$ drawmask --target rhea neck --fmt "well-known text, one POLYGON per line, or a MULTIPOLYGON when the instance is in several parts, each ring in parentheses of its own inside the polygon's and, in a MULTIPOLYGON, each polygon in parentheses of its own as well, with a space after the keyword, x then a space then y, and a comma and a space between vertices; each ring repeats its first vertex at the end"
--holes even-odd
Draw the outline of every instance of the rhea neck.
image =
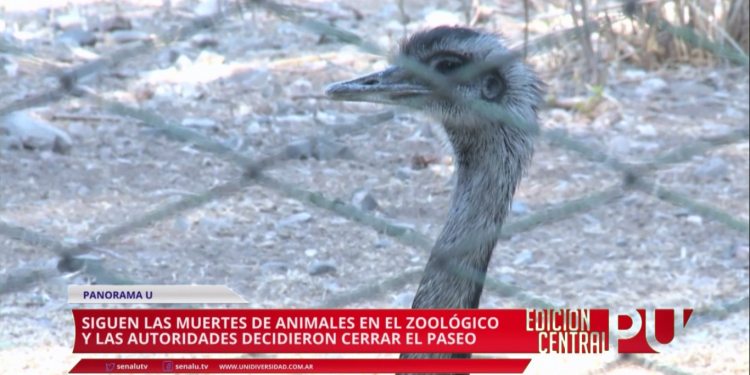
POLYGON ((477 126, 454 124, 446 121, 444 128, 455 153, 456 183, 446 224, 434 247, 413 303, 413 308, 478 309, 486 273, 496 241, 496 234, 502 225, 525 166, 531 158, 532 149, 531 140, 518 128, 489 123, 477 126))
MULTIPOLYGON (((478 309, 487 270, 496 242, 496 236, 507 214, 512 198, 525 166, 531 158, 532 148, 531 139, 516 129, 499 125, 495 126, 461 127, 443 124, 455 154, 456 184, 451 203, 447 222, 432 251, 412 305, 412 309, 478 309)), ((404 353, 399 358, 471 358, 471 354, 459 353, 404 353)))

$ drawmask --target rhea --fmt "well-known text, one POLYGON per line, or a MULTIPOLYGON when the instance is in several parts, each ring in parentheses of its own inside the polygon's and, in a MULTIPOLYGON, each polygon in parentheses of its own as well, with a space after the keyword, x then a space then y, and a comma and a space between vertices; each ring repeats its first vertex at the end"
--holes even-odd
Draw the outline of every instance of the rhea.
MULTIPOLYGON (((384 70, 347 81, 330 84, 325 93, 333 100, 401 105, 420 111, 439 121, 453 151, 456 178, 447 221, 432 250, 412 305, 412 309, 478 309, 489 263, 497 240, 497 235, 508 213, 515 191, 532 159, 534 138, 537 126, 537 112, 542 100, 544 85, 519 58, 497 58, 512 55, 498 35, 460 27, 442 26, 414 34, 402 42, 393 64, 384 70), (474 74, 465 75, 470 66, 477 67, 474 74), (420 74, 422 70, 434 74, 433 78, 420 74)), ((419 354, 403 353, 400 358, 470 358, 471 354, 419 354)))

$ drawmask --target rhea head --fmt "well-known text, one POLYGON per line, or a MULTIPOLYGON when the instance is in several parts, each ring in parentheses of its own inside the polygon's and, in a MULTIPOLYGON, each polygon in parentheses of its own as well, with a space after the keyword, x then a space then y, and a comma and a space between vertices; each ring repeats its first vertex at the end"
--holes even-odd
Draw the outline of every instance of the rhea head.
POLYGON ((504 46, 499 35, 479 32, 468 28, 443 26, 416 33, 402 42, 392 65, 384 70, 347 81, 331 84, 325 91, 332 100, 391 104, 409 107, 422 111, 441 122, 449 136, 454 127, 472 127, 490 125, 502 125, 504 121, 498 110, 508 112, 524 125, 536 125, 536 113, 541 100, 543 85, 530 70, 510 51, 504 46), (434 76, 443 78, 443 82, 451 82, 446 93, 446 86, 438 84, 421 74, 419 69, 429 69, 434 76))

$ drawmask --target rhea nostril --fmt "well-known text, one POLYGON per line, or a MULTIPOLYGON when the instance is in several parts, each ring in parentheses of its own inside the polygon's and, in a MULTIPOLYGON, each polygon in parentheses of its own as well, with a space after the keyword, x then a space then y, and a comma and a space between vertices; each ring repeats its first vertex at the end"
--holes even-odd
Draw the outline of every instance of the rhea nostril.
POLYGON ((370 86, 376 85, 380 82, 376 79, 372 78, 373 79, 369 79, 363 82, 363 85, 370 86))

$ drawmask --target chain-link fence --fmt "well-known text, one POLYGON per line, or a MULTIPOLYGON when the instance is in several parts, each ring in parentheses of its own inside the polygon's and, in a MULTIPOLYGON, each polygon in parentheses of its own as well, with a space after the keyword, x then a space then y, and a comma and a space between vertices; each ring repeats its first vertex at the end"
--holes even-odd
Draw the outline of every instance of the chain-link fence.
MULTIPOLYGON (((127 275, 117 275, 107 268, 107 264, 88 255, 123 236, 212 201, 236 194, 248 187, 254 185, 329 211, 391 237, 404 245, 431 251, 434 241, 413 229, 391 222, 345 202, 271 177, 263 171, 298 157, 286 147, 263 158, 253 159, 235 149, 202 134, 171 122, 154 111, 142 109, 107 98, 79 84, 83 78, 106 71, 110 67, 135 56, 158 53, 177 41, 183 41, 203 30, 221 26, 223 22, 249 9, 253 12, 265 12, 290 21, 317 34, 354 45, 371 54, 385 55, 376 45, 356 35, 304 15, 304 9, 271 1, 250 2, 225 4, 224 16, 200 17, 169 35, 165 35, 56 74, 57 87, 13 102, 0 108, 0 116, 74 97, 113 114, 133 119, 175 141, 193 144, 203 151, 215 154, 236 164, 244 173, 232 180, 200 193, 190 195, 100 232, 88 239, 61 241, 27 228, 7 222, 0 222, 0 234, 31 245, 49 248, 60 258, 56 269, 27 267, 4 270, 0 284, 0 295, 21 291, 41 281, 57 277, 62 273, 78 272, 91 276, 100 284, 137 284, 127 275)), ((661 186, 652 176, 656 170, 684 162, 722 146, 748 141, 748 126, 741 126, 722 135, 703 139, 638 163, 624 162, 606 152, 562 131, 539 129, 516 118, 510 113, 494 110, 490 112, 476 103, 462 102, 484 115, 531 131, 555 147, 575 152, 585 159, 608 167, 620 174, 619 186, 555 205, 545 210, 510 222, 490 233, 476 234, 459 244, 456 251, 517 234, 611 203, 630 191, 639 191, 724 225, 745 236, 750 234, 748 222, 720 209, 693 199, 685 194, 661 186)), ((531 40, 527 36, 525 42, 496 60, 466 66, 449 79, 424 68, 419 61, 399 57, 395 62, 411 73, 430 83, 433 89, 450 100, 461 102, 465 100, 451 94, 456 85, 470 80, 490 68, 510 63, 515 59, 558 47, 562 41, 579 40, 585 53, 592 33, 605 33, 606 26, 628 17, 661 32, 669 33, 677 39, 746 69, 748 65, 747 55, 739 45, 716 43, 701 35, 693 28, 675 26, 646 7, 650 2, 616 4, 625 8, 624 14, 617 9, 606 17, 592 18, 583 1, 584 8, 572 6, 576 26, 531 40)), ((343 308, 363 300, 371 299, 418 281, 422 274, 420 270, 404 272, 394 277, 344 293, 333 294, 315 307, 328 308, 343 308)), ((515 299, 523 306, 530 308, 564 308, 533 291, 526 291, 489 275, 484 283, 485 289, 495 295, 515 299)), ((721 320, 734 313, 748 309, 748 295, 738 300, 718 302, 699 308, 693 315, 690 327, 721 320)), ((639 356, 618 358, 599 371, 604 372, 613 366, 624 363, 647 367, 665 374, 684 374, 688 372, 639 356)), ((358 132, 392 119, 394 114, 391 110, 361 117, 356 126, 343 126, 336 130, 337 136, 358 132)), ((22 55, 31 53, 10 44, 2 44, 0 53, 22 55)), ((468 278, 477 273, 446 264, 452 272, 459 272, 468 278)), ((318 135, 308 139, 314 145, 318 135)))

